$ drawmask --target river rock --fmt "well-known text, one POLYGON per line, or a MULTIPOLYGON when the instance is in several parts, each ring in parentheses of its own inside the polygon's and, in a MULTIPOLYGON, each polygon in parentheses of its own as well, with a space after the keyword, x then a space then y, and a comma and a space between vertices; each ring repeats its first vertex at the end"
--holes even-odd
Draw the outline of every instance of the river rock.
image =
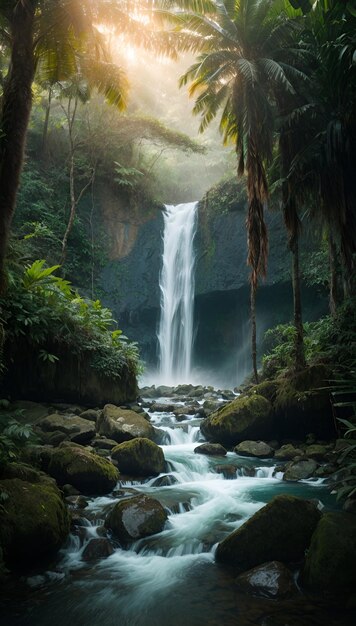
POLYGON ((200 411, 200 406, 198 403, 193 405, 188 405, 177 407, 172 411, 177 419, 181 416, 185 416, 190 415, 190 416, 195 415, 200 411))
POLYGON ((33 483, 16 478, 0 480, 0 493, 5 494, 0 511, 0 543, 2 547, 6 565, 11 569, 29 569, 41 564, 49 563, 69 533, 70 525, 70 517, 59 490, 55 485, 46 483, 33 483))
POLYGON ((45 433, 60 432, 64 434, 70 440, 83 445, 89 443, 95 434, 95 424, 76 415, 63 415, 56 413, 54 413, 36 422, 36 427, 40 429, 45 433))
POLYGON ((63 447, 61 443, 61 447, 56 449, 53 453, 48 468, 49 474, 55 478, 60 485, 68 483, 72 485, 85 495, 104 494, 109 493, 115 486, 119 478, 119 474, 117 470, 109 460, 102 458, 95 454, 80 446, 67 446, 63 447))
POLYGON ((225 403, 224 404, 217 400, 210 399, 206 399, 202 406, 207 416, 216 411, 224 405, 225 403))
POLYGON ((82 555, 82 560, 87 562, 96 560, 106 558, 110 556, 114 553, 114 549, 112 545, 108 539, 103 537, 101 538, 95 538, 91 539, 84 549, 82 555))
POLYGON ((321 515, 315 503, 292 496, 281 495, 275 497, 266 505, 256 513, 240 527, 218 544, 216 555, 217 561, 234 565, 238 571, 244 571, 263 563, 276 560, 286 563, 302 559, 305 551, 309 545, 311 537, 317 525, 321 515))
POLYGON ((150 410, 153 412, 173 412, 176 408, 177 410, 177 406, 173 404, 169 404, 154 402, 156 403, 153 403, 150 410))
POLYGON ((296 589, 291 572, 287 569, 283 563, 276 561, 272 561, 258 566, 238 576, 235 582, 239 590, 251 594, 269 598, 278 599, 284 598, 292 594, 296 589))
POLYGON ((161 487, 170 486, 178 483, 178 480, 171 474, 163 476, 156 478, 152 484, 153 487, 161 487))
POLYGON ((107 437, 98 437, 93 440, 92 445, 96 450, 98 448, 106 450, 110 450, 109 451, 117 445, 117 443, 115 440, 106 438, 107 437))
POLYGON ((111 404, 106 404, 103 410, 97 421, 97 430, 99 434, 114 440, 118 443, 131 440, 137 437, 144 437, 150 439, 154 439, 155 433, 153 426, 141 415, 129 410, 123 409, 111 404))
POLYGON ((227 453, 226 449, 220 444, 206 443, 204 443, 194 448, 194 453, 199 454, 201 454, 211 456, 225 456, 227 453))
POLYGON ((162 450, 158 445, 146 438, 138 438, 125 442, 116 446, 111 452, 111 456, 117 463, 120 472, 131 475, 140 476, 148 476, 160 474, 165 471, 165 459, 162 450))
POLYGON ((312 459, 308 459, 304 460, 301 460, 288 463, 282 480, 291 481, 296 481, 309 478, 315 475, 315 472, 318 466, 317 462, 312 459))
POLYGON ((250 397, 241 396, 221 407, 202 422, 201 426, 201 430, 204 436, 210 441, 221 443, 223 445, 231 446, 247 439, 257 440, 263 438, 271 438, 272 434, 273 420, 272 405, 265 397, 254 395, 250 397))
POLYGON ((351 600, 351 595, 355 593, 356 583, 356 516, 350 513, 340 512, 329 512, 322 516, 312 537, 309 549, 307 553, 301 578, 304 586, 314 591, 321 592, 330 600, 345 601, 351 600))
POLYGON ((304 452, 305 456, 311 459, 320 460, 322 461, 328 453, 330 451, 326 446, 317 444, 312 444, 314 445, 309 445, 306 447, 304 452))
POLYGON ((274 455, 275 459, 280 460, 292 460, 296 457, 303 456, 304 453, 302 449, 298 448, 297 448, 291 444, 285 444, 278 450, 276 450, 274 455))
POLYGON ((223 475, 225 479, 229 479, 232 480, 236 478, 236 472, 237 468, 233 465, 216 465, 215 464, 214 469, 215 472, 223 475))
POLYGON ((274 449, 266 443, 262 441, 244 441, 239 444, 234 448, 234 452, 239 455, 252 457, 265 458, 274 457, 274 449))
POLYGON ((113 533, 121 542, 126 543, 151 535, 159 533, 163 530, 167 518, 167 514, 160 502, 144 495, 139 495, 132 498, 120 501, 113 508, 110 512, 105 522, 105 526, 110 529, 113 533))
POLYGON ((102 410, 88 409, 80 413, 80 417, 87 420, 91 421, 96 422, 100 415, 101 411, 102 410))

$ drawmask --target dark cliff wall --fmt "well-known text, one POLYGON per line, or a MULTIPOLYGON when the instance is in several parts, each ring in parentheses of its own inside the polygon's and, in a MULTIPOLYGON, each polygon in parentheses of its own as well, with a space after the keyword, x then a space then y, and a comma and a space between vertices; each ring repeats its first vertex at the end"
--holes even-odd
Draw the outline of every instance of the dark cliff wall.
MULTIPOLYGON (((219 372, 228 385, 234 383, 250 371, 249 346, 249 270, 246 264, 247 249, 244 205, 239 205, 232 211, 214 214, 201 203, 198 215, 198 226, 195 240, 196 260, 195 336, 194 361, 197 368, 219 372)), ((139 342, 142 354, 149 366, 157 363, 157 332, 160 302, 159 277, 163 245, 163 211, 157 210, 137 228, 136 237, 127 255, 110 254, 112 259, 102 272, 102 287, 105 293, 104 300, 114 311, 121 326, 129 337, 139 342)), ((261 283, 258 295, 258 338, 261 345, 264 331, 269 327, 292 318, 292 296, 289 276, 290 256, 287 247, 283 221, 279 213, 267 212, 266 219, 269 231, 270 247, 267 279, 261 283)), ((314 294, 305 289, 306 318, 314 319, 324 311, 325 303, 314 294)), ((111 229, 122 228, 121 241, 132 232, 129 220, 126 225, 122 222, 116 225, 111 222, 111 229)))

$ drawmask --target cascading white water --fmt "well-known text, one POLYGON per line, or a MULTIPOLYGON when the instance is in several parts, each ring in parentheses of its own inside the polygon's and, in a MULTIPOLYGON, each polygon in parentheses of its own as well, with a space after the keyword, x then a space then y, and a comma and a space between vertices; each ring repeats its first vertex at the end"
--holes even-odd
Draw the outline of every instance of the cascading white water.
POLYGON ((161 316, 158 336, 160 353, 160 373, 161 382, 168 384, 176 384, 189 381, 190 377, 193 334, 194 282, 194 266, 195 260, 193 244, 196 228, 196 217, 197 201, 188 204, 167 205, 164 215, 164 234, 163 238, 164 246, 161 272, 160 277, 161 303, 161 316))

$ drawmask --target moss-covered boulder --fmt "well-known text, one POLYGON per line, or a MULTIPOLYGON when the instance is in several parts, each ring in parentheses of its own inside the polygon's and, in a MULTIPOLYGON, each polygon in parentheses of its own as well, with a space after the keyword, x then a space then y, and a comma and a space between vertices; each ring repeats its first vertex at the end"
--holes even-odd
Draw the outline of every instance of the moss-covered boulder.
POLYGON ((267 438, 271 438, 273 434, 273 419, 272 406, 269 400, 259 395, 253 395, 249 396, 241 396, 230 402, 212 414, 201 423, 201 430, 204 436, 210 441, 221 443, 223 445, 231 446, 248 439, 254 440, 267 438))
POLYGON ((136 476, 148 476, 160 474, 165 470, 165 458, 162 450, 158 445, 146 438, 137 438, 130 441, 125 442, 118 445, 111 451, 111 456, 117 463, 120 472, 136 476))
POLYGON ((297 561, 303 558, 305 550, 309 545, 313 533, 319 521, 321 515, 315 503, 291 496, 281 495, 274 498, 240 527, 218 544, 216 555, 217 561, 234 565, 238 571, 245 571, 257 565, 270 561, 276 560, 285 563, 297 561))
POLYGON ((70 517, 57 487, 52 484, 34 483, 15 478, 0 481, 0 491, 6 498, 0 508, 0 543, 2 547, 5 564, 11 569, 29 569, 49 561, 60 547, 69 532, 70 526, 70 517))
POLYGON ((110 512, 105 522, 105 526, 112 531, 115 536, 123 543, 127 543, 147 536, 159 533, 163 530, 167 518, 167 514, 160 502, 144 495, 139 495, 132 498, 123 500, 117 503, 110 512))
POLYGON ((273 403, 275 399, 279 385, 278 381, 272 380, 273 381, 267 380, 253 386, 247 391, 248 395, 258 395, 262 396, 268 400, 273 403))
POLYGON ((220 444, 208 443, 204 443, 194 448, 194 453, 197 454, 201 454, 209 456, 225 456, 227 453, 226 449, 220 444))
POLYGON ((65 415, 54 413, 36 422, 36 431, 43 439, 45 443, 49 443, 48 435, 52 433, 62 433, 71 441, 84 445, 89 443, 95 434, 95 423, 86 419, 80 417, 76 415, 65 415))
POLYGON ((155 428, 146 420, 144 416, 133 411, 121 408, 111 404, 106 404, 96 423, 98 434, 102 435, 119 443, 131 440, 138 437, 142 437, 155 440, 155 428))
POLYGON ((280 446, 282 447, 275 451, 275 459, 282 460, 287 460, 289 461, 294 459, 294 458, 303 456, 304 453, 302 449, 294 446, 295 445, 290 444, 286 444, 282 446, 280 446))
POLYGON ((330 600, 337 601, 350 601, 354 607, 356 599, 356 516, 350 513, 338 512, 331 512, 323 515, 312 537, 310 546, 306 556, 305 563, 302 573, 302 584, 309 589, 322 593, 330 600))
POLYGON ((327 385, 333 373, 324 365, 313 365, 300 372, 280 379, 275 399, 273 403, 276 423, 276 435, 281 439, 304 439, 311 431, 320 439, 329 439, 336 436, 330 399, 330 395, 327 385))
POLYGON ((318 465, 316 461, 312 459, 304 459, 288 463, 284 474, 283 479, 287 481, 296 481, 310 478, 314 476, 318 465))
POLYGON ((262 441, 244 441, 239 444, 234 448, 234 452, 239 455, 251 457, 266 458, 273 457, 274 453, 274 449, 268 444, 262 441))
POLYGON ((48 473, 56 479, 60 485, 71 484, 81 492, 88 495, 95 494, 104 494, 108 493, 113 489, 117 482, 119 477, 119 472, 110 461, 97 455, 78 445, 72 446, 61 446, 53 452, 48 468, 48 473))

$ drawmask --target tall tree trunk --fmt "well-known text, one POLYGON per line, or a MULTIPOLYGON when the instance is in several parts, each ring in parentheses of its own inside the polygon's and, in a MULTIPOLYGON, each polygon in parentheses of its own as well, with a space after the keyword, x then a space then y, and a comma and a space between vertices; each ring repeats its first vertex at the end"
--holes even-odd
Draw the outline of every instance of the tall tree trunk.
POLYGON ((49 123, 50 113, 52 98, 52 87, 50 84, 48 91, 48 97, 46 107, 45 117, 43 129, 42 140, 42 147, 41 145, 42 156, 44 159, 47 155, 47 142, 49 123))
POLYGON ((304 334, 302 318, 302 312, 301 289, 300 280, 299 257, 299 236, 297 232, 289 245, 292 253, 292 273, 293 293, 294 315, 294 325, 296 330, 295 343, 295 367, 296 371, 299 371, 306 367, 304 348, 304 334))
POLYGON ((331 315, 335 318, 338 301, 338 286, 337 263, 337 251, 336 244, 330 231, 329 234, 328 240, 329 248, 329 271, 330 269, 329 278, 329 306, 331 315))
POLYGON ((253 368, 254 380, 257 385, 259 381, 258 377, 257 362, 257 344, 256 321, 256 298, 257 286, 251 280, 250 291, 250 306, 251 328, 251 348, 253 368))
POLYGON ((25 3, 17 2, 11 13, 10 20, 12 48, 10 64, 3 93, 0 125, 2 133, 0 140, 0 290, 3 291, 5 287, 4 261, 9 233, 15 208, 16 200, 23 160, 26 136, 32 104, 32 83, 34 78, 35 66, 33 47, 33 39, 35 10, 38 0, 29 0, 25 3))

